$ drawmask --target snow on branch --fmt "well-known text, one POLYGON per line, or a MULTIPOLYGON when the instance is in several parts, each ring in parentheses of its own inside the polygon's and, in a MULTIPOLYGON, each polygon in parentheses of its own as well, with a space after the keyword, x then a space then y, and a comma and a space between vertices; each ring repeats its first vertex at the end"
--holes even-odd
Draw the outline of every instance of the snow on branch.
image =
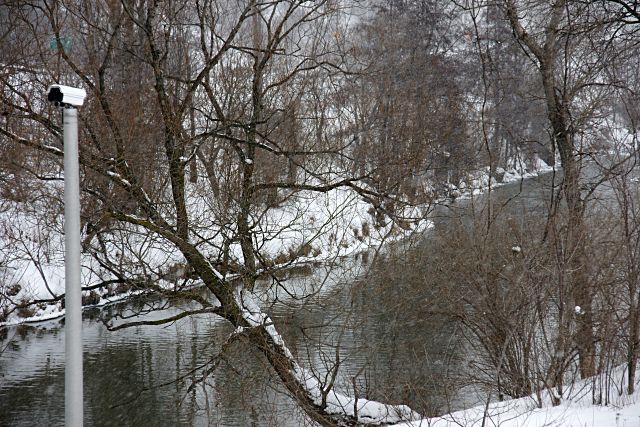
POLYGON ((124 178, 119 174, 115 172, 111 171, 107 171, 107 175, 116 180, 120 182, 123 186, 127 187, 131 187, 131 185, 129 181, 124 178))
MULTIPOLYGON (((286 345, 283 338, 277 331, 272 321, 267 314, 262 311, 251 292, 239 286, 235 293, 235 299, 241 311, 242 317, 251 328, 263 327, 272 342, 288 359, 291 373, 302 390, 316 407, 328 415, 333 416, 337 419, 347 418, 360 425, 385 425, 398 423, 404 421, 413 421, 423 419, 419 414, 406 405, 390 405, 370 400, 347 396, 332 389, 324 389, 320 381, 308 370, 300 366, 286 345)), ((247 328, 239 328, 236 332, 244 332, 247 328)))
POLYGON ((354 419, 359 424, 371 425, 392 424, 404 421, 413 421, 423 419, 419 414, 406 405, 390 405, 366 399, 360 399, 356 397, 350 397, 332 390, 323 390, 320 383, 312 373, 296 364, 294 367, 294 373, 297 379, 304 387, 308 395, 316 406, 322 407, 324 394, 325 412, 332 415, 341 416, 346 416, 354 419))

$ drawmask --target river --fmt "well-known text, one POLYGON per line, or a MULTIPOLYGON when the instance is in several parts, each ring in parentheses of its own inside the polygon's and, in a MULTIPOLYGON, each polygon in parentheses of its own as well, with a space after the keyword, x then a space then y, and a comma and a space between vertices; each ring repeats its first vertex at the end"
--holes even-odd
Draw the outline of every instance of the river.
MULTIPOLYGON (((431 302, 435 297, 424 285, 423 277, 429 274, 430 239, 423 236, 418 243, 407 242, 391 245, 379 253, 341 259, 339 265, 315 267, 311 273, 287 280, 287 289, 315 291, 314 296, 303 303, 281 291, 277 297, 265 290, 265 299, 272 301, 267 310, 301 363, 325 376, 338 359, 340 367, 335 386, 342 392, 391 403, 406 403, 422 413, 431 415, 468 405, 471 399, 461 391, 465 352, 456 323, 434 312, 431 302)), ((243 342, 232 343, 219 358, 220 351, 231 330, 228 324, 210 316, 196 316, 161 327, 138 327, 110 332, 100 320, 166 303, 142 299, 85 312, 83 324, 85 412, 85 425, 151 426, 200 425, 238 426, 294 426, 311 424, 287 396, 264 359, 243 342), (195 386, 190 387, 213 362, 218 367, 195 386)), ((5 329, 0 345, 0 426, 64 425, 64 327, 62 319, 5 329)), ((494 190, 492 209, 544 214, 549 192, 550 175, 509 185, 494 190)), ((434 214, 435 228, 447 227, 454 217, 468 218, 470 211, 477 212, 487 208, 481 197, 437 208, 434 214)), ((147 316, 173 315, 183 307, 170 305, 164 311, 147 316)))

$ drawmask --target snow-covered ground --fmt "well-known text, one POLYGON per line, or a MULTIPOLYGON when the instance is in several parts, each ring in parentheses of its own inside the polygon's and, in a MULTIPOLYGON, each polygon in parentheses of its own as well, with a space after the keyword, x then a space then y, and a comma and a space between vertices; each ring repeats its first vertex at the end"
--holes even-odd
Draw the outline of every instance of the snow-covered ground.
MULTIPOLYGON (((547 395, 542 397, 542 405, 538 405, 537 398, 533 396, 500 402, 492 402, 488 405, 483 405, 432 418, 398 424, 405 427, 478 427, 482 426, 525 427, 640 427, 640 392, 636 391, 633 395, 626 395, 626 370, 621 367, 609 375, 617 381, 608 385, 608 390, 602 390, 602 396, 608 391, 609 405, 592 405, 593 378, 576 382, 566 394, 560 405, 553 407, 547 395)), ((636 381, 636 390, 640 385, 640 381, 636 381)), ((597 382, 594 388, 598 389, 597 382)), ((640 369, 636 375, 640 374, 640 369)))

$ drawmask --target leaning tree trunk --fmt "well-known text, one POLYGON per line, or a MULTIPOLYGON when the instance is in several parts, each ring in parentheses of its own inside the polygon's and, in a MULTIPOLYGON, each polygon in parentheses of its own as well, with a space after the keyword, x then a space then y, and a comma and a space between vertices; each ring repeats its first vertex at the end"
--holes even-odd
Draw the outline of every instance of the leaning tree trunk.
POLYGON ((172 242, 182 253, 208 290, 212 292, 220 303, 217 313, 231 323, 235 328, 234 334, 242 334, 263 353, 291 396, 311 419, 323 426, 390 425, 404 421, 417 420, 422 417, 405 405, 389 405, 365 399, 360 399, 342 394, 333 389, 333 384, 324 385, 308 370, 301 367, 288 348, 269 316, 262 312, 254 297, 253 291, 242 284, 230 283, 213 267, 202 253, 192 244, 176 235, 172 230, 153 228, 172 242))
POLYGON ((310 372, 299 365, 289 350, 268 316, 264 314, 254 302, 251 291, 239 289, 236 300, 244 316, 247 327, 251 328, 248 333, 252 343, 263 353, 289 393, 310 418, 322 426, 390 425, 405 421, 417 420, 422 417, 405 405, 389 405, 364 399, 352 398, 335 391, 331 385, 325 386, 310 372))

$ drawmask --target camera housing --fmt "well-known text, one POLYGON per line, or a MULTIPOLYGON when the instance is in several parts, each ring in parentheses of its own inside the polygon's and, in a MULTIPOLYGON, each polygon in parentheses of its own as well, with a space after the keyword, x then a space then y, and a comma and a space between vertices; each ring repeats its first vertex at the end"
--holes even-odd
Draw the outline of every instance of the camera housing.
POLYGON ((55 103, 56 105, 76 107, 82 106, 86 97, 86 91, 81 88, 77 88, 58 84, 54 84, 48 87, 47 95, 48 101, 55 103))

